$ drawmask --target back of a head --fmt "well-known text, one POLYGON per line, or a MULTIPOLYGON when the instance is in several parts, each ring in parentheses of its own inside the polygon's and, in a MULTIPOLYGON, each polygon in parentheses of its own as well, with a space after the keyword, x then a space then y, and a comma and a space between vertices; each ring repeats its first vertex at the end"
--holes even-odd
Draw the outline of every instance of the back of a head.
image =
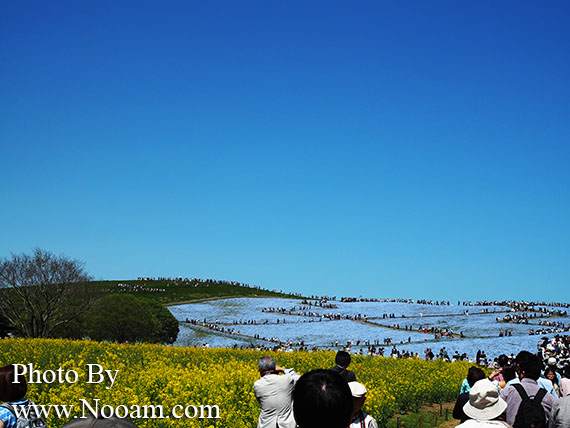
POLYGON ((484 372, 481 368, 474 366, 472 366, 468 371, 467 380, 470 387, 471 387, 479 380, 486 378, 486 376, 484 372))
POLYGON ((501 354, 498 358, 498 363, 500 367, 503 367, 508 364, 509 360, 507 356, 505 354, 501 354))
POLYGON ((502 372, 505 382, 509 382, 511 380, 516 378, 516 371, 514 366, 509 364, 509 365, 504 366, 502 372))
POLYGON ((96 418, 92 416, 88 417, 75 419, 74 420, 64 425, 62 428, 138 428, 138 426, 129 420, 127 419, 118 418, 114 416, 109 418, 104 418, 100 416, 96 418))
POLYGON ((518 365, 521 372, 525 372, 525 377, 533 380, 537 380, 540 376, 540 373, 542 368, 542 364, 537 356, 527 351, 520 351, 516 358, 516 364, 518 365))
POLYGON ((293 409, 298 428, 345 428, 349 426, 353 405, 352 395, 348 384, 335 372, 328 370, 317 369, 304 374, 298 381, 293 392, 293 409))
POLYGON ((264 356, 259 359, 258 364, 258 368, 261 373, 268 372, 275 370, 276 364, 274 358, 268 356, 264 356))
POLYGON ((337 352, 335 359, 335 363, 340 366, 346 368, 348 367, 351 361, 351 357, 349 353, 341 350, 337 352))
POLYGON ((7 402, 12 402, 22 400, 25 396, 27 392, 27 382, 24 376, 18 376, 18 383, 15 382, 15 367, 13 364, 0 368, 0 401, 7 402))

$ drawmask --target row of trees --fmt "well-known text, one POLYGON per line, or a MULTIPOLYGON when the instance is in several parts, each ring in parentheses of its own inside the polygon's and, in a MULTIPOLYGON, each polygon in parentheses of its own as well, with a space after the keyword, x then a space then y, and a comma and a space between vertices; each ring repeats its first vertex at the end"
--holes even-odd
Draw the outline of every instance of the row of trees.
POLYGON ((139 299, 131 295, 101 295, 100 291, 90 285, 91 278, 85 270, 83 262, 63 256, 57 256, 50 252, 35 248, 31 254, 15 254, 0 260, 0 333, 4 336, 8 333, 24 337, 40 337, 91 338, 95 340, 108 340, 122 342, 141 341, 159 343, 173 343, 178 333, 178 322, 166 308, 156 303, 139 299))

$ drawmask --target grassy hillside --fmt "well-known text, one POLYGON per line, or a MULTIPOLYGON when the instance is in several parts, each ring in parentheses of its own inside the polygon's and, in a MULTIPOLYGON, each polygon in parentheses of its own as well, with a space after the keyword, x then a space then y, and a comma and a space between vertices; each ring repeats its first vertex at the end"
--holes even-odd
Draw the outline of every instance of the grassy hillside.
POLYGON ((111 281, 95 281, 89 284, 95 292, 108 293, 130 293, 137 297, 152 300, 164 304, 169 304, 207 299, 231 297, 279 297, 298 298, 299 296, 276 291, 271 291, 258 288, 249 287, 241 284, 217 281, 181 280, 115 280, 111 281))

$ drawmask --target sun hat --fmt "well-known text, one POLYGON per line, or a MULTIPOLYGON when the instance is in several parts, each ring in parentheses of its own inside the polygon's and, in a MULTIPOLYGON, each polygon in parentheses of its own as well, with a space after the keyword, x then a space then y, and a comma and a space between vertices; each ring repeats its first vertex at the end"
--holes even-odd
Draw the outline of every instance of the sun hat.
POLYGON ((348 383, 348 385, 351 391, 352 396, 356 398, 358 398, 363 397, 367 392, 367 388, 366 390, 365 386, 360 383, 355 381, 352 381, 348 383))
POLYGON ((501 415, 507 409, 507 403, 499 396, 499 392, 497 388, 492 382, 487 379, 484 379, 477 381, 469 391, 469 401, 464 405, 463 410, 466 415, 473 419, 482 420, 491 420, 501 415))

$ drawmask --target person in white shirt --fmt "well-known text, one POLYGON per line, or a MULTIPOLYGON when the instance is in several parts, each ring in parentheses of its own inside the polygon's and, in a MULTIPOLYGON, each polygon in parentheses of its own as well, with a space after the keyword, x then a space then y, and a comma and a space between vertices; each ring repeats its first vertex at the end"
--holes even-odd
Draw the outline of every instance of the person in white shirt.
POLYGON ((377 421, 371 416, 362 410, 362 407, 366 399, 367 390, 363 384, 353 381, 348 383, 353 399, 353 411, 349 428, 378 428, 377 421))
POLYGON ((258 363, 258 367, 261 378, 254 383, 254 393, 261 407, 257 428, 295 428, 295 422, 292 409, 292 397, 293 389, 300 376, 292 369, 285 369, 275 364, 275 360, 271 357, 265 356, 260 358, 258 363), (279 373, 284 373, 284 375, 279 375, 279 373))

